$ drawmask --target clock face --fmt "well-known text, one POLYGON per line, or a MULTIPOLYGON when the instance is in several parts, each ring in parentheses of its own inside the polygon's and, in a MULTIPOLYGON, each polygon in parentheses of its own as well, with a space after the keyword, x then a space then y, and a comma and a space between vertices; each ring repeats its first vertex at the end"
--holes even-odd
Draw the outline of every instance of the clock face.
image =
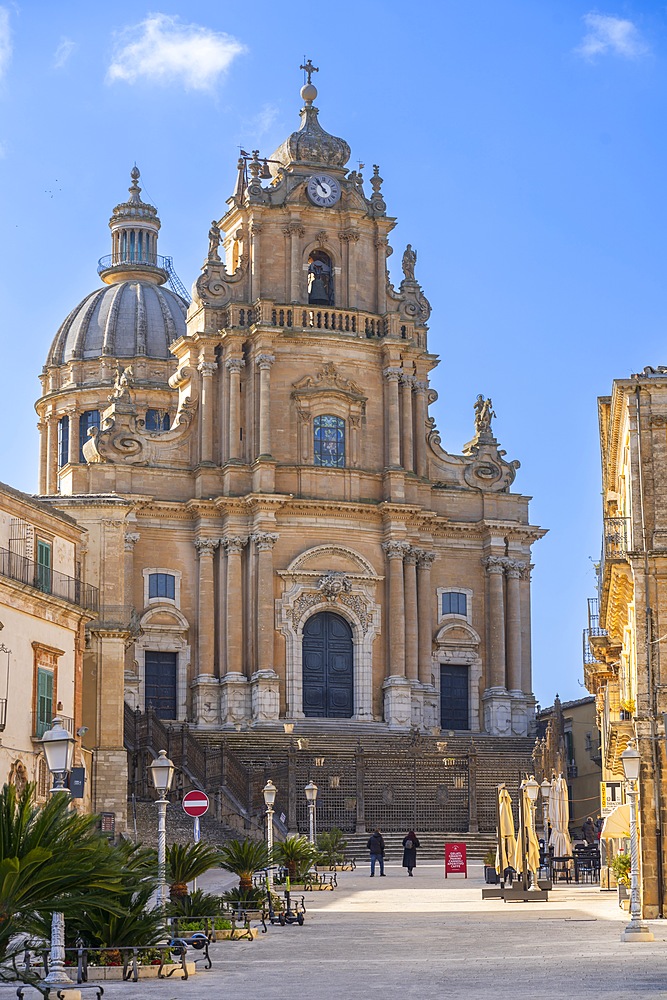
POLYGON ((311 177, 308 182, 307 187, 307 194, 310 201, 314 204, 320 207, 331 207, 338 201, 341 195, 341 191, 340 186, 337 180, 325 174, 318 174, 311 177))

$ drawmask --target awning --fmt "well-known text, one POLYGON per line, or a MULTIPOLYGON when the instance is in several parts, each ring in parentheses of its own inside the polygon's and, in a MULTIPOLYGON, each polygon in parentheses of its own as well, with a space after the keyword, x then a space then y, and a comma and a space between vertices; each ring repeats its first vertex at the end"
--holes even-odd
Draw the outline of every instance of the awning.
POLYGON ((618 806, 605 818, 601 833, 601 840, 621 839, 630 837, 630 805, 627 803, 618 806))

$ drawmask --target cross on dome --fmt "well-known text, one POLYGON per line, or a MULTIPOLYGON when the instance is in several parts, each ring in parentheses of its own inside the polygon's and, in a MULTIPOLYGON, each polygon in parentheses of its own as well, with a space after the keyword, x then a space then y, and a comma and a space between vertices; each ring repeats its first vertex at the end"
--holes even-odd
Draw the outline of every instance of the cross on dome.
POLYGON ((313 66, 311 58, 304 64, 299 67, 306 72, 307 76, 307 82, 310 86, 311 82, 311 77, 313 72, 319 72, 319 68, 313 66))

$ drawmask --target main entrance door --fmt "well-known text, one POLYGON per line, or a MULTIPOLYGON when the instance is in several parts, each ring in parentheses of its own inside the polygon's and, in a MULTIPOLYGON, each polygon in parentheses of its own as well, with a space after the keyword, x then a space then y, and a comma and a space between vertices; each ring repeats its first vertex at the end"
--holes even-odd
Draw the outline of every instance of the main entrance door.
POLYGON ((468 667, 464 665, 441 665, 440 670, 441 729, 469 730, 469 722, 468 667))
POLYGON ((335 718, 350 718, 353 714, 353 649, 351 628, 341 616, 331 612, 321 612, 308 619, 304 628, 302 656, 303 668, 303 710, 306 717, 335 718))
POLYGON ((177 718, 176 709, 176 675, 177 653, 160 651, 145 651, 145 700, 146 708, 152 707, 159 718, 173 720, 177 718))

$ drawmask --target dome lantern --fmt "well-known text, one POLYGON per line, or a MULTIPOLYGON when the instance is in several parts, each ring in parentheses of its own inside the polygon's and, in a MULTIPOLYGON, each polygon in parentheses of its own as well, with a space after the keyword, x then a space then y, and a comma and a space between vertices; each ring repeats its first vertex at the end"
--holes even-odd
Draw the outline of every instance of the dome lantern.
POLYGON ((105 284, 114 284, 132 277, 156 284, 164 284, 169 276, 166 261, 157 254, 158 235, 161 224, 155 207, 141 200, 141 189, 138 183, 140 172, 136 165, 132 169, 128 200, 115 206, 109 221, 112 240, 112 254, 99 260, 98 272, 105 284))

